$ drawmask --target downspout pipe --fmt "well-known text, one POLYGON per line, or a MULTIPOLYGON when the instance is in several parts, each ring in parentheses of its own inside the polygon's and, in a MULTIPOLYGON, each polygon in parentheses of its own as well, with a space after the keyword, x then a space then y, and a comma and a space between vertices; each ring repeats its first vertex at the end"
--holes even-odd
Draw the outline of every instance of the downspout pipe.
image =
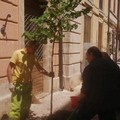
POLYGON ((62 37, 62 33, 61 20, 59 22, 59 37, 60 35, 59 44, 59 82, 60 80, 59 84, 60 90, 63 90, 64 86, 63 85, 63 44, 62 37))
POLYGON ((108 0, 108 26, 107 39, 107 51, 109 55, 110 53, 109 45, 110 37, 110 10, 111 0, 108 0))
POLYGON ((116 43, 115 56, 115 62, 117 62, 117 58, 118 50, 118 45, 119 41, 118 43, 119 37, 119 21, 120 17, 119 19, 120 15, 119 16, 120 12, 120 0, 118 0, 117 13, 117 22, 116 35, 116 43))

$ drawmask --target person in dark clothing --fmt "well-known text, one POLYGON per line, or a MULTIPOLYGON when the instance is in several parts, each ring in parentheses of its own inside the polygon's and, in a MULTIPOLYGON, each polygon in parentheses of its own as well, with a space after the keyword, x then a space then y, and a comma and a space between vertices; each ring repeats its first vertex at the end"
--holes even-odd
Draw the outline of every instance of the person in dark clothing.
MULTIPOLYGON (((116 73, 113 77, 115 78, 114 81, 115 79, 114 84, 116 82, 117 87, 120 88, 120 69, 116 62, 113 61, 110 57, 107 52, 102 52, 102 55, 103 59, 107 60, 107 63, 108 61, 110 65, 114 70, 111 72, 117 72, 118 74, 116 76, 116 73)), ((113 74, 112 73, 112 75, 113 75, 113 74)))
POLYGON ((117 82, 119 74, 119 70, 117 70, 115 66, 112 62, 113 61, 103 58, 101 51, 96 47, 94 46, 88 49, 86 54, 86 58, 89 63, 85 68, 82 76, 83 80, 81 89, 79 105, 78 106, 68 120, 90 120, 97 114, 98 114, 99 120, 116 120, 116 117, 115 112, 118 106, 119 106, 120 99, 119 95, 120 97, 119 87, 117 86, 117 82))

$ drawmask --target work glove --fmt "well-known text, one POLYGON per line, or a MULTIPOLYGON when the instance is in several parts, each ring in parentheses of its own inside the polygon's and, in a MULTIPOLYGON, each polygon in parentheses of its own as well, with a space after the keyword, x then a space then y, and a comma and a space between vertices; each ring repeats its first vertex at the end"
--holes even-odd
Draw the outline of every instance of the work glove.
POLYGON ((14 91, 15 87, 13 83, 9 83, 9 89, 12 93, 14 91))
POLYGON ((54 72, 49 72, 49 77, 54 77, 54 75, 55 77, 54 72))

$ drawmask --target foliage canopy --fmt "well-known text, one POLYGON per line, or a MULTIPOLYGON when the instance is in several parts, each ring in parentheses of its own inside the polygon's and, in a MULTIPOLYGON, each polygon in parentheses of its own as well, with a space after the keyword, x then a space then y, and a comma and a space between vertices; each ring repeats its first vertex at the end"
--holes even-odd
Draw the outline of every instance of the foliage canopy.
MULTIPOLYGON (((32 23, 33 21, 36 26, 36 28, 35 30, 31 32, 27 31, 24 32, 23 36, 24 36, 26 40, 36 40, 41 43, 46 44, 49 39, 51 43, 52 42, 56 40, 60 40, 60 37, 64 37, 65 36, 63 31, 72 31, 73 29, 77 29, 78 25, 74 22, 70 22, 73 20, 81 16, 81 15, 85 15, 92 9, 88 7, 86 7, 80 10, 78 9, 77 11, 78 6, 80 5, 82 0, 50 0, 43 15, 33 19, 31 21, 32 23)), ((41 5, 40 7, 42 7, 41 5)))

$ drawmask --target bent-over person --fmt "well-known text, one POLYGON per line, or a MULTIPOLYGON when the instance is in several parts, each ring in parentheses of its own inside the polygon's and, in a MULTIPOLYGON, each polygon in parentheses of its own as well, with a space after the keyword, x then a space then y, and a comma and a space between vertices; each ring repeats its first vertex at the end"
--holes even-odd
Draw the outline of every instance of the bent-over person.
POLYGON ((120 75, 119 68, 110 60, 106 58, 103 58, 101 51, 96 47, 94 46, 88 49, 86 54, 86 58, 89 63, 85 68, 82 76, 83 80, 81 89, 79 105, 78 106, 71 115, 68 120, 90 120, 96 115, 98 115, 99 119, 100 120, 116 120, 116 110, 119 108, 120 104, 120 88, 118 82, 119 84, 120 79, 120 75))

